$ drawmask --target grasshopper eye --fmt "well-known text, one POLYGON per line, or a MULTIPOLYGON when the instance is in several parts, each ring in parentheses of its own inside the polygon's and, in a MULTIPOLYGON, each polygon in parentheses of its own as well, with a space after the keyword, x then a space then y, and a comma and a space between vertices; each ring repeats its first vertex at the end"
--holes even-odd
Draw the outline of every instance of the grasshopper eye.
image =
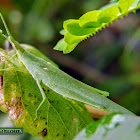
POLYGON ((10 42, 6 40, 5 43, 5 49, 8 51, 13 50, 13 48, 10 42))

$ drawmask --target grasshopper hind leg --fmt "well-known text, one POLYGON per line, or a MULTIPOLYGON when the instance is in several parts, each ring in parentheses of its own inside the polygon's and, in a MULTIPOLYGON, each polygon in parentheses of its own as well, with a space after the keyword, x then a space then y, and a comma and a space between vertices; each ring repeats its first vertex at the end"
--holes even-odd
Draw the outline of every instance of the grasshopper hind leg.
POLYGON ((39 81, 37 79, 36 81, 42 95, 43 100, 41 102, 35 111, 35 119, 33 120, 36 120, 37 119, 38 111, 45 101, 46 100, 46 96, 41 86, 39 81))

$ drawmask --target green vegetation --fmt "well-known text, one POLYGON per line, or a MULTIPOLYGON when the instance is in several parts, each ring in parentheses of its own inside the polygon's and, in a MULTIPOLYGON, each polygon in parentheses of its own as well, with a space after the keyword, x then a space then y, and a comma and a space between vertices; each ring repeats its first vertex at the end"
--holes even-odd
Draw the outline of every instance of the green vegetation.
POLYGON ((127 0, 129 1, 123 0, 121 0, 112 4, 107 5, 99 10, 97 10, 91 11, 83 15, 77 20, 70 19, 70 20, 65 21, 63 25, 65 32, 63 30, 64 39, 61 39, 55 47, 54 49, 61 51, 63 51, 64 54, 69 53, 82 41, 97 33, 97 32, 101 30, 107 26, 115 20, 119 19, 121 17, 130 13, 131 12, 135 12, 138 8, 139 10, 140 6, 139 0, 127 0))

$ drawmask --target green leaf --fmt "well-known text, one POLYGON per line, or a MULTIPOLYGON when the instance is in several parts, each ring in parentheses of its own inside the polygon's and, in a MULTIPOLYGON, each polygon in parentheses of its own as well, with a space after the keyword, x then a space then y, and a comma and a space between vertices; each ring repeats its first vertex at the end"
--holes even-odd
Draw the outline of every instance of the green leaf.
POLYGON ((74 48, 79 44, 77 43, 73 44, 67 44, 67 45, 63 51, 64 55, 65 54, 69 53, 74 50, 74 48))
POLYGON ((66 25, 66 28, 69 33, 73 35, 80 36, 88 35, 94 32, 95 32, 95 28, 86 28, 80 27, 79 22, 79 20, 71 20, 73 21, 69 21, 66 25))
POLYGON ((67 24, 70 22, 76 21, 74 19, 70 19, 65 21, 64 20, 63 26, 64 30, 68 31, 67 30, 67 24))
POLYGON ((70 33, 66 32, 65 36, 66 37, 62 39, 58 42, 54 48, 54 50, 64 51, 62 52, 65 54, 70 53, 72 50, 73 52, 73 50, 78 44, 78 43, 82 41, 86 36, 79 36, 71 35, 70 33))
POLYGON ((113 6, 111 7, 110 7, 106 9, 103 11, 102 12, 98 17, 98 22, 101 23, 108 23, 115 19, 116 19, 117 15, 118 17, 119 11, 118 6, 113 6))
POLYGON ((67 43, 66 47, 60 48, 62 49, 56 49, 62 51, 65 53, 70 53, 81 41, 85 40, 91 36, 95 35, 98 32, 107 26, 115 20, 118 20, 121 16, 122 18, 125 14, 129 14, 130 12, 134 12, 138 9, 140 8, 139 0, 120 0, 119 2, 115 2, 108 4, 104 6, 98 10, 96 10, 88 12, 80 17, 80 18, 75 20, 73 19, 68 20, 64 21, 63 26, 65 30, 64 34, 63 32, 65 42, 67 43), (120 9, 122 9, 121 13, 120 10, 120 9))
POLYGON ((65 34, 65 35, 64 39, 67 44, 73 44, 81 42, 85 37, 86 39, 86 36, 77 36, 73 35, 68 32, 65 34))
POLYGON ((76 140, 111 140, 139 140, 140 138, 140 118, 138 118, 130 116, 118 114, 112 114, 108 116, 107 116, 100 120, 91 124, 85 128, 85 129, 81 131, 75 139, 76 140))
POLYGON ((98 15, 103 11, 97 10, 93 11, 88 12, 79 18, 79 24, 81 27, 90 28, 95 28, 101 26, 101 24, 97 22, 97 19, 98 15))
POLYGON ((13 57, 14 54, 13 51, 8 53, 11 55, 9 55, 4 52, 6 60, 2 60, 5 62, 5 70, 1 76, 3 80, 3 82, 0 94, 0 109, 4 112, 9 112, 9 117, 12 122, 18 127, 24 127, 25 131, 35 136, 41 137, 46 140, 56 139, 60 140, 64 140, 66 139, 70 140, 84 127, 92 121, 92 120, 88 112, 85 108, 83 104, 73 100, 64 98, 49 88, 41 82, 40 83, 40 87, 39 86, 28 71, 22 71, 25 69, 24 65, 17 60, 19 59, 17 56, 13 57), (46 97, 44 102, 38 110, 37 119, 36 116, 36 111, 38 107, 42 102, 42 98, 40 88, 41 87, 42 91, 43 91, 46 97), (16 69, 11 69, 17 67, 23 70, 17 72, 16 69), (11 57, 11 61, 5 61, 11 57), (16 61, 16 66, 12 64, 16 61))
POLYGON ((60 32, 61 35, 65 35, 67 31, 64 29, 63 28, 60 32))
POLYGON ((62 39, 58 42, 54 48, 56 50, 63 51, 67 45, 67 44, 64 39, 65 38, 62 39))
POLYGON ((128 10, 135 0, 119 0, 119 4, 118 5, 121 11, 121 13, 125 14, 123 13, 127 13, 128 10))
POLYGON ((72 51, 83 38, 84 37, 81 37, 77 36, 79 37, 69 34, 71 33, 66 33, 65 40, 64 38, 59 41, 54 48, 54 50, 64 51, 62 52, 65 54, 66 54, 72 51), (68 42, 70 43, 68 45, 67 41, 68 42), (67 39, 68 37, 68 40, 67 39))

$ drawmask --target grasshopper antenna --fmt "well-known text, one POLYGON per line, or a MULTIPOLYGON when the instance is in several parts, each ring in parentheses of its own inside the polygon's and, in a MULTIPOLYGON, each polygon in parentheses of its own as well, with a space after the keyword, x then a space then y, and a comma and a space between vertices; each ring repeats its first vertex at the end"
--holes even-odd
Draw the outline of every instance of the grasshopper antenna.
POLYGON ((0 12, 0 17, 2 21, 8 35, 9 36, 11 36, 11 34, 9 30, 5 21, 1 13, 0 12))

